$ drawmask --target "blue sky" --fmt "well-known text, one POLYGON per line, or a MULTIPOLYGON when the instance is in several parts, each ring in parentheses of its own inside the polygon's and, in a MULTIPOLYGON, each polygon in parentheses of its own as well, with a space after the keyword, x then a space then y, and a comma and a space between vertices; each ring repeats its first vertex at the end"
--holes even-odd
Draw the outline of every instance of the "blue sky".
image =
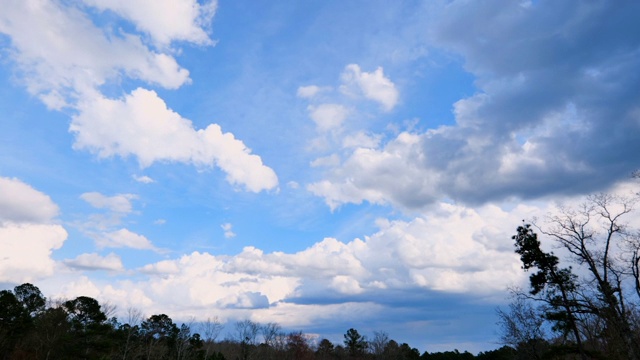
POLYGON ((250 319, 341 341, 342 334, 351 326, 368 335, 380 330, 423 351, 462 349, 477 351, 496 348, 495 308, 507 302, 507 287, 521 285, 525 279, 509 239, 521 220, 543 216, 559 202, 572 204, 591 192, 630 192, 630 172, 640 167, 640 52, 639 5, 631 2, 482 1, 350 1, 229 1, 3 0, 0 26, 0 282, 6 289, 28 280, 52 297, 92 296, 119 306, 143 308, 147 316, 164 311, 176 320, 217 316, 224 321, 250 319))

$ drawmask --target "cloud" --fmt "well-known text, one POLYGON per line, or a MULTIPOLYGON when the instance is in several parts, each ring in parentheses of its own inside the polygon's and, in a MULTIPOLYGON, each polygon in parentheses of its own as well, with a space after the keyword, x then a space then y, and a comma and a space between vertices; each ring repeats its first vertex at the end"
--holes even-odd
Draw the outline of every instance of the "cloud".
POLYGON ((84 200, 95 208, 102 209, 106 209, 117 213, 126 214, 130 213, 132 210, 131 200, 137 199, 139 196, 132 194, 120 194, 109 197, 97 192, 89 192, 81 194, 80 198, 84 200))
POLYGON ((227 239, 235 237, 236 235, 232 230, 232 224, 228 223, 225 223, 221 225, 222 230, 223 228, 225 238, 227 238, 227 239))
POLYGON ((144 0, 134 1, 112 0, 82 0, 87 4, 94 6, 103 11, 110 10, 131 21, 135 24, 137 29, 148 33, 154 41, 163 46, 167 46, 173 41, 186 41, 202 45, 209 45, 213 43, 203 28, 208 27, 215 13, 217 6, 217 1, 209 1, 201 3, 195 0, 144 0))
POLYGON ((330 289, 333 289, 340 293, 345 294, 351 295, 355 294, 359 294, 363 292, 362 288, 357 280, 351 277, 343 275, 338 275, 333 278, 329 286, 330 289))
POLYGON ((100 270, 119 271, 124 269, 122 262, 119 256, 113 253, 111 253, 104 257, 96 253, 87 253, 79 255, 74 259, 64 260, 65 265, 82 270, 100 270))
POLYGON ((384 75, 382 67, 378 67, 375 71, 371 73, 363 72, 357 64, 348 64, 341 76, 343 84, 339 89, 344 93, 348 95, 362 94, 365 98, 376 101, 382 106, 385 111, 390 111, 398 104, 399 94, 393 82, 384 75))
MULTIPOLYGON (((133 206, 131 200, 139 198, 133 194, 120 194, 113 196, 106 196, 97 192, 83 193, 80 197, 95 208, 102 209, 106 209, 107 213, 93 214, 88 215, 87 220, 78 224, 79 229, 87 236, 95 241, 96 246, 101 249, 104 248, 128 248, 159 251, 144 235, 133 232, 121 226, 124 218, 133 212, 133 206)), ((156 221, 156 225, 161 225, 163 221, 156 221)))
POLYGON ((168 260, 164 260, 152 264, 148 264, 139 269, 141 272, 149 274, 172 274, 179 273, 180 269, 175 261, 168 260))
POLYGON ((323 104, 316 106, 309 106, 308 109, 310 117, 316 124, 319 131, 324 132, 339 128, 348 115, 348 110, 344 106, 337 104, 323 104))
POLYGON ((0 15, 0 32, 10 36, 12 45, 16 50, 11 53, 31 94, 37 95, 51 108, 58 109, 62 106, 69 106, 79 97, 93 96, 98 86, 123 75, 173 89, 177 88, 189 80, 189 72, 181 68, 173 57, 167 54, 150 51, 136 36, 127 34, 114 34, 96 27, 87 16, 76 7, 66 7, 57 2, 29 0, 31 1, 9 1, 0 15))
POLYGON ((141 176, 133 175, 133 179, 138 182, 146 184, 154 183, 155 181, 151 178, 148 176, 141 176))
POLYGON ((5 224, 0 227, 0 282, 19 283, 30 282, 54 275, 56 263, 51 257, 53 251, 60 248, 63 244, 67 237, 67 232, 62 226, 49 224, 26 224, 5 224))
POLYGON ((101 248, 129 248, 145 250, 156 250, 152 243, 145 236, 132 232, 127 229, 123 228, 118 230, 103 233, 96 237, 96 245, 101 248))
POLYGON ((259 292, 252 292, 248 291, 235 295, 231 295, 223 298, 216 302, 216 307, 222 308, 243 309, 250 309, 252 310, 264 308, 269 308, 269 301, 268 297, 264 295, 259 292))
POLYGON ((440 311, 449 311, 451 305, 475 308, 489 299, 503 296, 506 286, 522 284, 526 279, 512 245, 510 237, 521 220, 541 213, 545 208, 521 205, 504 204, 504 208, 492 205, 475 209, 441 202, 429 216, 421 216, 411 220, 377 220, 378 230, 371 235, 345 242, 332 238, 326 238, 301 251, 289 253, 279 251, 268 253, 254 247, 247 247, 235 255, 219 255, 197 252, 148 264, 138 269, 138 275, 126 279, 104 282, 100 280, 76 279, 57 288, 57 296, 71 297, 85 294, 115 304, 123 310, 131 306, 145 309, 148 314, 163 312, 177 319, 208 318, 214 312, 223 322, 247 319, 262 322, 277 322, 284 326, 300 329, 308 326, 317 331, 335 328, 336 322, 347 326, 357 320, 364 328, 408 317, 437 321, 440 311), (473 305, 461 301, 473 297, 473 305), (446 309, 440 302, 446 300, 446 309))
MULTIPOLYGON (((640 151, 640 126, 638 106, 640 102, 640 75, 635 71, 640 65, 640 35, 634 30, 635 20, 630 9, 624 10, 610 3, 569 5, 538 3, 523 8, 517 2, 506 6, 497 0, 481 4, 456 1, 438 11, 428 31, 432 47, 460 55, 466 69, 476 77, 477 93, 456 101, 452 108, 456 123, 425 130, 405 131, 374 148, 364 144, 353 148, 338 166, 328 170, 322 179, 307 187, 334 208, 346 203, 390 204, 405 209, 421 209, 445 198, 468 204, 480 204, 512 198, 527 199, 556 195, 582 194, 601 190, 624 178, 640 166, 635 155, 640 151)), ((351 67, 346 72, 352 84, 357 82, 359 68, 351 67)))
POLYGON ((33 188, 29 185, 17 179, 0 177, 0 282, 18 283, 25 282, 32 282, 38 279, 53 275, 56 263, 51 257, 52 252, 62 246, 67 237, 67 232, 63 227, 54 223, 59 211, 58 207, 49 196, 33 188))
POLYGON ((342 146, 346 148, 361 148, 359 147, 368 148, 378 148, 381 141, 381 136, 376 134, 372 135, 368 134, 362 131, 360 131, 353 134, 345 136, 342 141, 342 146))
POLYGON ((321 87, 316 85, 302 86, 297 89, 297 96, 306 99, 311 104, 306 107, 310 118, 314 121, 318 133, 318 137, 308 142, 308 150, 323 153, 323 157, 311 162, 315 166, 337 154, 327 155, 327 152, 342 148, 351 148, 359 146, 377 146, 382 138, 380 134, 368 134, 362 128, 363 120, 369 121, 379 116, 381 111, 373 110, 368 106, 364 106, 359 102, 363 98, 373 100, 380 103, 382 111, 389 111, 397 104, 399 96, 394 84, 383 74, 383 69, 379 68, 373 73, 362 72, 357 64, 349 64, 341 75, 341 85, 337 88, 341 91, 335 91, 333 87, 321 87))
POLYGON ((332 155, 315 159, 309 164, 313 167, 332 167, 340 165, 340 159, 339 155, 335 154, 332 154, 332 155))
POLYGON ((59 214, 59 209, 49 196, 35 189, 21 181, 15 178, 10 178, 0 177, 0 224, 5 222, 20 223, 48 223, 59 214))
POLYGON ((394 140, 386 145, 382 150, 358 147, 353 152, 344 162, 330 170, 328 179, 313 183, 308 185, 307 189, 316 195, 324 198, 326 203, 333 209, 345 203, 354 203, 358 204, 366 201, 377 204, 391 204, 403 208, 417 208, 434 202, 441 194, 436 186, 438 179, 437 174, 430 174, 415 165, 422 156, 420 146, 420 136, 408 133, 402 133, 394 140))
MULTIPOLYGON (((31 0, 27 1, 10 1, 0 15, 0 32, 9 36, 14 51, 10 53, 29 92, 37 96, 52 109, 72 108, 74 112, 69 130, 76 135, 74 149, 87 149, 101 156, 136 156, 143 168, 157 161, 184 162, 199 166, 217 166, 227 174, 228 181, 256 192, 277 187, 277 178, 273 170, 263 165, 260 157, 254 154, 230 133, 223 133, 219 125, 213 124, 202 130, 195 130, 189 121, 169 109, 156 92, 140 88, 121 99, 111 99, 102 94, 100 86, 119 82, 123 78, 135 79, 169 89, 176 89, 190 81, 188 70, 179 66, 170 49, 161 46, 159 52, 150 49, 137 34, 97 27, 83 10, 88 10, 78 4, 31 0)), ((133 22, 139 30, 146 32, 162 46, 177 40, 205 45, 212 44, 203 27, 208 26, 215 11, 217 2, 200 3, 195 1, 154 1, 132 2, 109 0, 88 0, 85 2, 102 10, 110 10, 133 22)))
POLYGON ((234 268, 276 275, 295 274, 300 277, 301 286, 296 292, 301 298, 318 296, 327 289, 332 289, 343 296, 365 293, 376 293, 379 289, 402 290, 421 288, 440 291, 485 294, 503 290, 506 286, 519 282, 522 278, 517 257, 513 252, 510 237, 514 227, 524 218, 530 218, 541 210, 533 207, 518 206, 508 211, 494 205, 489 205, 476 209, 444 203, 440 203, 430 216, 419 217, 409 221, 399 221, 379 220, 380 230, 373 235, 346 243, 328 238, 303 251, 292 254, 274 253, 265 255, 254 250, 240 254, 228 264, 234 268), (272 266, 261 266, 263 262, 272 266))
POLYGON ((297 92, 297 96, 303 98, 312 98, 319 93, 323 89, 320 87, 315 85, 311 85, 309 86, 302 86, 298 88, 297 92))
POLYGON ((456 152, 455 161, 464 166, 470 166, 466 175, 457 170, 459 176, 475 182, 475 188, 485 190, 485 195, 467 189, 450 191, 468 198, 483 200, 512 194, 523 197, 533 197, 556 192, 588 192, 611 185, 616 180, 626 177, 638 164, 632 154, 640 150, 636 140, 640 133, 640 125, 631 114, 640 100, 639 78, 633 70, 640 65, 640 56, 635 49, 640 45, 640 36, 634 31, 635 17, 631 14, 640 9, 638 3, 624 10, 610 3, 569 5, 540 3, 524 8, 515 3, 505 7, 497 2, 490 2, 481 9, 474 4, 454 3, 441 14, 440 21, 431 31, 432 40, 438 45, 461 54, 465 60, 465 67, 476 75, 480 93, 457 102, 454 109, 458 126, 442 132, 446 137, 442 146, 456 152), (478 162, 471 164, 471 156, 478 162))
POLYGON ((194 130, 192 123, 167 107, 164 101, 154 91, 138 88, 124 98, 119 100, 97 97, 79 104, 80 114, 73 116, 70 131, 76 134, 75 149, 88 149, 102 157, 119 156, 126 157, 132 155, 136 156, 141 166, 146 167, 158 161, 183 162, 203 167, 217 166, 225 172, 229 183, 243 185, 250 191, 256 192, 275 188, 279 182, 273 170, 262 163, 261 159, 230 133, 223 133, 219 125, 213 123, 204 129, 194 130))

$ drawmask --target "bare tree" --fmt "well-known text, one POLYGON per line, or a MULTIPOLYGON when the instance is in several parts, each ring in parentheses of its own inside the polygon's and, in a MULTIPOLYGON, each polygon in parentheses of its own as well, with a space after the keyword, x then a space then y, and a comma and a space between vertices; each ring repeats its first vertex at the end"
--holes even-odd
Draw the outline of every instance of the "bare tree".
POLYGON ((108 301, 104 302, 105 303, 100 304, 101 310, 105 315, 105 316, 109 319, 115 316, 117 311, 117 305, 114 304, 108 301))
POLYGON ((374 336, 370 343, 371 349, 374 355, 378 357, 382 356, 386 347, 389 342, 389 337, 387 332, 381 331, 374 331, 374 336))
POLYGON ((281 332, 281 327, 278 323, 271 322, 261 325, 260 329, 263 336, 264 343, 267 345, 275 348, 277 340, 278 340, 278 336, 281 332))
POLYGON ((257 344, 257 336, 260 330, 260 326, 259 324, 248 319, 244 320, 235 322, 235 337, 238 341, 241 347, 241 358, 244 360, 249 359, 250 356, 253 349, 257 344))
POLYGON ((215 317, 211 318, 207 318, 207 320, 201 323, 200 326, 201 331, 204 336, 205 346, 205 360, 208 356, 211 347, 218 337, 224 326, 216 315, 215 317))
POLYGON ((191 334, 191 330, 192 326, 195 321, 195 317, 190 317, 188 321, 182 324, 176 337, 175 344, 175 348, 177 357, 176 358, 177 360, 184 359, 186 355, 188 349, 190 345, 191 334))
POLYGON ((141 310, 130 306, 127 310, 127 324, 124 325, 126 331, 126 335, 125 345, 123 351, 123 360, 126 360, 130 350, 131 345, 131 341, 133 336, 137 330, 140 323, 144 316, 141 310))
POLYGON ((542 355, 544 351, 546 335, 543 328, 544 318, 530 301, 523 294, 518 288, 511 291, 513 295, 508 311, 497 309, 498 320, 498 324, 501 330, 501 337, 500 339, 502 343, 520 351, 528 358, 533 359, 541 359, 542 355))
POLYGON ((205 341, 215 342, 217 338, 221 332, 224 326, 216 315, 212 318, 207 318, 207 320, 201 323, 200 326, 205 341))
POLYGON ((604 352, 609 359, 637 359, 640 353, 634 334, 639 328, 630 315, 637 312, 638 302, 630 301, 628 294, 635 292, 640 298, 640 242, 636 241, 638 232, 628 227, 627 220, 638 201, 638 196, 625 197, 608 194, 598 194, 587 197, 585 202, 576 207, 559 207, 555 214, 548 216, 545 225, 534 224, 540 233, 553 241, 569 255, 570 267, 560 267, 561 260, 555 254, 543 251, 532 227, 527 224, 518 228, 518 234, 513 237, 516 242, 516 252, 521 255, 524 270, 537 269, 530 277, 531 297, 546 304, 545 318, 554 322, 556 328, 572 333, 579 352, 584 360, 588 357, 583 341, 589 342, 589 352, 604 352))
POLYGON ((260 330, 260 324, 252 321, 248 319, 244 320, 235 322, 235 331, 236 339, 240 342, 244 342, 251 345, 257 345, 257 336, 260 330))
POLYGON ((590 195, 577 209, 560 208, 559 214, 549 217, 550 229, 542 232, 553 239, 572 255, 575 262, 587 270, 588 275, 582 283, 584 288, 594 295, 587 298, 582 307, 588 313, 594 313, 604 321, 609 342, 613 347, 624 349, 624 353, 619 356, 637 360, 638 350, 632 335, 632 325, 629 320, 629 314, 623 284, 629 266, 619 261, 620 257, 615 256, 616 251, 622 249, 629 231, 624 218, 631 213, 638 200, 638 197, 624 197, 607 194, 590 195))

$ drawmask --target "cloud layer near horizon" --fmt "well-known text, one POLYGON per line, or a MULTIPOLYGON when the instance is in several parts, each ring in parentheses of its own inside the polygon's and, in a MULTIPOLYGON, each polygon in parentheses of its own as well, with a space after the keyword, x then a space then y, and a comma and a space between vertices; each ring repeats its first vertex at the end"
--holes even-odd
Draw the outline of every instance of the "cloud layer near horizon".
MULTIPOLYGON (((123 306, 149 307, 150 300, 158 311, 167 304, 164 292, 182 288, 183 297, 170 301, 183 305, 186 309, 239 308, 253 309, 273 306, 282 302, 296 303, 306 298, 324 296, 340 298, 387 290, 402 291, 417 288, 456 293, 474 293, 485 296, 521 279, 517 258, 512 252, 509 233, 513 224, 523 217, 529 217, 541 210, 531 207, 519 206, 507 212, 493 205, 475 209, 443 203, 429 216, 419 217, 411 221, 397 221, 380 220, 376 234, 345 243, 333 238, 327 238, 302 251, 294 253, 279 252, 267 253, 254 247, 246 247, 241 253, 231 256, 219 256, 198 252, 184 255, 174 260, 165 260, 147 265, 135 270, 149 279, 142 281, 121 280, 109 287, 129 291, 135 288, 148 294, 144 304, 133 299, 123 306), (250 296, 240 301, 243 296, 250 296)), ((79 269, 125 271, 119 257, 113 253, 103 257, 95 253, 86 253, 57 265, 79 269)), ((131 212, 130 196, 124 195, 109 197, 95 193, 82 195, 94 206, 107 208, 119 213, 131 212)), ((36 198, 46 206, 57 209, 49 198, 15 179, 0 179, 4 191, 14 189, 13 196, 36 198)), ((143 249, 147 246, 136 246, 137 241, 98 242, 98 246, 119 247, 126 243, 128 247, 143 249)), ((0 201, 8 211, 19 207, 18 203, 10 199, 6 191, 0 201)), ((61 241, 54 244, 42 243, 33 249, 44 254, 61 245, 61 241)), ((77 289, 59 293, 66 295, 79 291, 90 291, 90 287, 85 286, 77 289)), ((51 221, 50 217, 38 218, 37 213, 30 217, 46 223, 51 221)), ((46 278, 50 273, 42 274, 32 270, 31 275, 46 278)), ((113 301, 108 293, 99 290, 100 296, 113 301)), ((136 235, 126 230, 119 230, 130 234, 129 239, 136 235)), ((57 225, 49 225, 55 229, 63 229, 57 225)), ((53 263, 48 255, 45 263, 53 263)))

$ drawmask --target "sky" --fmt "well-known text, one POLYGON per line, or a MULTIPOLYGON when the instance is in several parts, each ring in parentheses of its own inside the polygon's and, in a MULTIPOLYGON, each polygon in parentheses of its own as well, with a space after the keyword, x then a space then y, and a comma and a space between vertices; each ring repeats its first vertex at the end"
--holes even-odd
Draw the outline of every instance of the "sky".
POLYGON ((121 315, 130 307, 142 309, 146 316, 164 312, 176 321, 216 317, 227 323, 248 319, 262 323, 272 322, 339 343, 350 327, 369 337, 377 330, 423 351, 466 350, 475 352, 499 347, 496 308, 508 303, 508 287, 527 285, 510 237, 523 220, 544 216, 558 205, 579 203, 585 195, 602 191, 626 193, 638 188, 629 175, 640 166, 640 3, 633 1, 394 1, 0 0, 0 197, 0 287, 8 289, 27 281, 37 285, 48 298, 92 297, 116 305, 121 315))

